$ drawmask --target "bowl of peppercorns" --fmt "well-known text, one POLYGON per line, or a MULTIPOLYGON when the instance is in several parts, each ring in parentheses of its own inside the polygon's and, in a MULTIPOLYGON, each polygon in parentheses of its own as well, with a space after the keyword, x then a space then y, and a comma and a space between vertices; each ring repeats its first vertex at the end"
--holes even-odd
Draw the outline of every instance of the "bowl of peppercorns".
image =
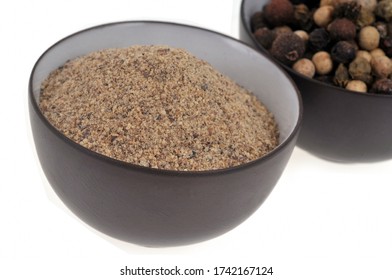
POLYGON ((297 145, 315 155, 329 160, 341 162, 373 162, 392 158, 392 61, 392 2, 384 0, 323 0, 319 1, 277 0, 242 0, 241 15, 240 38, 277 61, 291 76, 299 88, 304 104, 304 119, 297 145))

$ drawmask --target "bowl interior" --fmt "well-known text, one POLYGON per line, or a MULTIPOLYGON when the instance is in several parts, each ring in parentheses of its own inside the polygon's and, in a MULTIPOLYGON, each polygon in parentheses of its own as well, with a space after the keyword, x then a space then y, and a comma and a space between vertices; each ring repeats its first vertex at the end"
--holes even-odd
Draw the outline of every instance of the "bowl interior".
MULTIPOLYGON (((184 48, 196 56, 205 60, 222 73, 230 77, 242 86, 254 93, 267 107, 274 115, 280 129, 280 144, 286 141, 298 126, 301 116, 301 104, 299 95, 293 83, 277 64, 246 45, 232 38, 210 31, 199 28, 170 23, 156 22, 123 22, 104 25, 81 31, 61 40, 45 52, 38 61, 32 73, 30 86, 34 101, 38 103, 41 83, 48 76, 50 72, 59 67, 68 60, 84 55, 90 52, 106 48, 125 47, 132 45, 151 45, 155 44, 168 45, 174 47, 184 48)), ((260 1, 256 1, 260 7, 260 1)))

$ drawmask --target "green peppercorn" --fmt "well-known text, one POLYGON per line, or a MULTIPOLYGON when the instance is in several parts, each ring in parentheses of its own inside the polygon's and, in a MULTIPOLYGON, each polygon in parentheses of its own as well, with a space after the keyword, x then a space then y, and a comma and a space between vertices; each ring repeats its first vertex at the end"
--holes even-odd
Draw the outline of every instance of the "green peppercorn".
POLYGON ((369 61, 368 61, 364 58, 360 57, 356 57, 349 65, 349 73, 352 79, 356 80, 360 80, 366 83, 366 84, 370 84, 371 83, 373 79, 371 73, 371 66, 369 61))
POLYGON ((346 66, 345 66, 341 62, 335 72, 335 75, 333 79, 334 84, 340 87, 345 87, 349 81, 350 80, 348 70, 346 66))
POLYGON ((375 10, 376 15, 383 18, 388 22, 391 21, 392 17, 392 1, 388 0, 383 0, 379 2, 378 3, 375 10))

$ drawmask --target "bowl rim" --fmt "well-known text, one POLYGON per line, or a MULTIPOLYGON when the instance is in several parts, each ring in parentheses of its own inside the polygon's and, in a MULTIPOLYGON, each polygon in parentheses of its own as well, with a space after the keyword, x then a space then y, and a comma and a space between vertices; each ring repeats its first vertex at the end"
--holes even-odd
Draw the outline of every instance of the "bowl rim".
POLYGON ((126 21, 118 21, 101 24, 82 29, 62 38, 53 44, 44 51, 35 62, 30 74, 28 85, 29 102, 41 121, 53 134, 72 147, 96 159, 110 163, 122 168, 127 168, 143 172, 150 173, 173 176, 204 176, 224 174, 236 172, 254 165, 263 163, 274 157, 289 144, 298 133, 303 119, 303 107, 302 98, 296 85, 292 78, 282 69, 281 65, 277 63, 272 59, 266 55, 258 51, 242 41, 225 34, 212 30, 201 27, 185 24, 165 21, 145 20, 128 20, 126 21), (143 166, 119 160, 96 152, 85 147, 64 135, 63 133, 51 124, 41 111, 33 92, 33 77, 39 64, 45 57, 47 53, 65 41, 73 37, 89 31, 124 24, 149 24, 176 26, 183 28, 195 29, 203 32, 207 32, 235 42, 263 57, 277 67, 292 85, 298 102, 298 115, 294 127, 285 140, 278 144, 274 149, 263 156, 249 162, 231 167, 218 169, 189 171, 168 169, 161 169, 143 166))
POLYGON ((310 83, 314 83, 320 86, 324 86, 332 90, 336 90, 342 93, 347 94, 351 94, 359 96, 373 97, 378 98, 392 98, 392 95, 386 94, 380 94, 365 92, 359 92, 350 90, 336 86, 328 84, 312 78, 310 78, 293 70, 293 69, 282 63, 272 56, 267 49, 266 49, 256 40, 251 31, 249 22, 246 22, 245 17, 245 8, 244 8, 246 0, 241 0, 240 13, 240 22, 256 47, 255 48, 262 52, 267 56, 277 63, 283 68, 291 74, 303 79, 310 83))

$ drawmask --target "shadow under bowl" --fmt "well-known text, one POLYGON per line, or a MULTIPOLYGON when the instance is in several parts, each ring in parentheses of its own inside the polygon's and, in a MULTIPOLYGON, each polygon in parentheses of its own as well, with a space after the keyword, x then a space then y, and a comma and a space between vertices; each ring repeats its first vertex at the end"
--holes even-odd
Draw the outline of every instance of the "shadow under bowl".
MULTIPOLYGON (((328 160, 342 162, 371 162, 392 159, 392 95, 359 93, 336 87, 306 77, 296 72, 275 60, 286 70, 295 82, 302 96, 304 112, 303 122, 297 145, 315 155, 328 160)), ((252 34, 250 23, 251 16, 269 2, 269 0, 243 0, 241 6, 240 39, 272 58, 268 51, 259 44, 252 34)))
POLYGON ((279 179, 289 159, 295 144, 302 114, 302 103, 293 82, 279 66, 258 52, 239 41, 218 33, 194 27, 170 23, 141 21, 106 24, 78 32, 58 42, 47 50, 36 63, 31 74, 29 86, 29 105, 31 126, 37 153, 43 170, 51 186, 63 202, 82 220, 94 228, 112 237, 143 246, 160 247, 182 245, 203 241, 225 233, 238 225, 251 215, 265 200, 279 179), (162 170, 139 166, 112 159, 87 149, 69 139, 51 125, 41 112, 38 105, 39 101, 41 83, 51 72, 69 60, 103 48, 125 47, 136 45, 166 45, 183 48, 200 58, 206 60, 222 73, 230 77, 258 96, 274 115, 280 129, 280 145, 265 156, 252 162, 228 169, 194 172, 162 170), (280 82, 271 83, 275 79, 280 82))

